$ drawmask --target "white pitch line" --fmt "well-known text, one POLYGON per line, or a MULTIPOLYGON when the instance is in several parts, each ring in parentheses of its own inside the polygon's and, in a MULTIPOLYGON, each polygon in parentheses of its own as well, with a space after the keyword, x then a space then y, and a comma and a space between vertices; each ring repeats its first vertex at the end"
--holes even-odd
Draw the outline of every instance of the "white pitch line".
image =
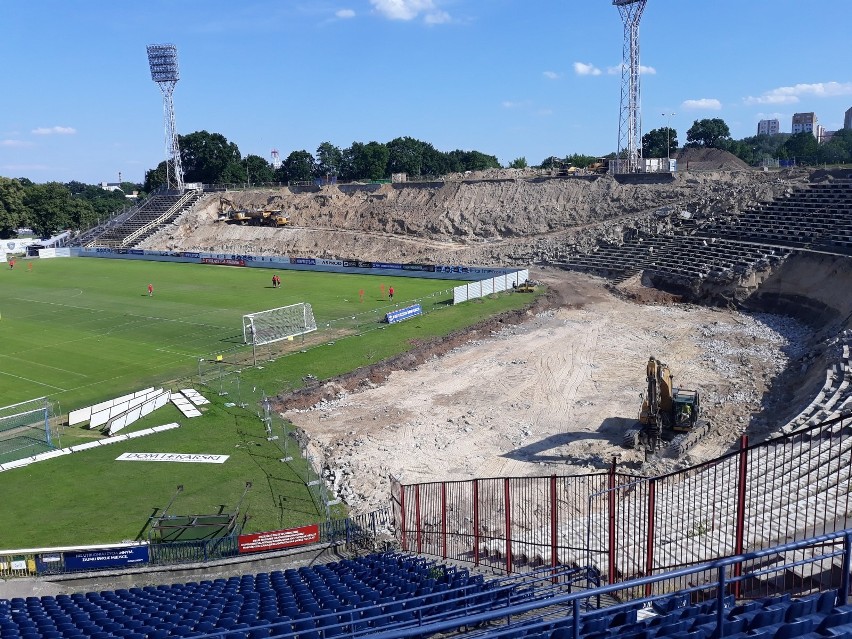
POLYGON ((68 391, 67 389, 37 381, 21 376, 12 374, 5 371, 0 371, 0 375, 4 375, 12 377, 32 383, 43 386, 55 389, 64 392, 68 391))
POLYGON ((10 359, 26 363, 26 366, 47 368, 68 374, 80 376, 86 378, 90 376, 78 372, 44 364, 34 362, 30 359, 15 357, 11 355, 0 353, 0 357, 4 357, 10 359))
MULTIPOLYGON (((225 330, 233 328, 214 325, 206 323, 196 322, 192 322, 184 320, 153 316, 148 316, 129 313, 124 313, 123 316, 132 317, 143 319, 187 324, 195 326, 202 326, 215 328, 225 330)), ((89 311, 95 313, 112 313, 118 315, 119 313, 114 311, 110 311, 106 309, 96 309, 88 307, 82 307, 69 304, 24 298, 12 298, 21 301, 58 306, 89 311)))
POLYGON ((197 354, 188 354, 184 352, 173 351, 165 348, 156 348, 155 351, 167 353, 176 355, 182 357, 197 359, 200 356, 197 354))

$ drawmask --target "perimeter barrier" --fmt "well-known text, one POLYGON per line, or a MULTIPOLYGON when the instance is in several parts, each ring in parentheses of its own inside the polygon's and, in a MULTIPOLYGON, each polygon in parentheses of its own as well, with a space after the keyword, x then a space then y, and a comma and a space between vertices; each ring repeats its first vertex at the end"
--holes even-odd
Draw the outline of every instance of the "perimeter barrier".
MULTIPOLYGON (((585 565, 599 569, 605 584, 653 575, 850 527, 852 523, 852 484, 852 417, 845 416, 751 446, 744 435, 736 451, 694 467, 651 478, 620 474, 613 465, 609 472, 588 475, 485 479, 392 486, 392 506, 398 541, 404 550, 501 569, 509 573, 532 566, 585 565)), ((792 572, 792 580, 824 579, 832 566, 810 563, 820 574, 792 572)))
POLYGON ((351 547, 375 549, 378 537, 389 534, 392 519, 388 510, 384 509, 362 515, 327 521, 294 528, 245 534, 236 533, 213 539, 155 543, 144 541, 85 546, 10 550, 0 550, 0 579, 67 574, 108 570, 124 570, 152 565, 163 566, 210 562, 220 559, 254 555, 313 545, 342 544, 351 547))

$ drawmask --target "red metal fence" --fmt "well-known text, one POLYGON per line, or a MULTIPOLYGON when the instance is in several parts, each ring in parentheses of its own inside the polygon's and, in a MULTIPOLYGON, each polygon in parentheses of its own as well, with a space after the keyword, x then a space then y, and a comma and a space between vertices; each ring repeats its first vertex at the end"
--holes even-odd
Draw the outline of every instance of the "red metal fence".
MULTIPOLYGON (((852 522, 849 494, 852 469, 852 417, 847 416, 751 446, 743 435, 737 450, 706 463, 658 477, 647 478, 618 473, 614 467, 607 473, 565 476, 497 478, 392 486, 393 513, 399 542, 404 550, 513 571, 525 567, 555 565, 594 566, 607 584, 658 573, 847 528, 852 522)), ((804 580, 814 575, 793 576, 804 580)))

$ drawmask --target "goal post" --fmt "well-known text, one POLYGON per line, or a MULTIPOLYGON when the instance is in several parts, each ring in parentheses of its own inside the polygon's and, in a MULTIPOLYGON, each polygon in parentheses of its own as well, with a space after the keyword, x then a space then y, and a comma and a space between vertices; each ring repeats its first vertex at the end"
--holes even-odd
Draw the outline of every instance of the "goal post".
POLYGON ((311 332, 316 331, 317 327, 311 305, 305 302, 299 303, 249 314, 243 315, 243 334, 245 343, 254 346, 259 346, 272 343, 311 332))
POLYGON ((0 463, 33 455, 56 448, 51 427, 51 420, 56 416, 57 412, 53 402, 46 397, 41 397, 0 408, 0 463))

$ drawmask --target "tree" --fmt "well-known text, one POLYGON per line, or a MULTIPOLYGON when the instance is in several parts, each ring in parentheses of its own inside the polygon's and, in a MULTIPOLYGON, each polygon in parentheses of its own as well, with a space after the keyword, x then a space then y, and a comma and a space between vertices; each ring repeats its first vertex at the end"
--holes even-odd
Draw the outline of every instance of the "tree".
POLYGON ((264 157, 252 154, 245 157, 244 162, 247 172, 247 182, 250 184, 264 184, 276 181, 274 171, 270 163, 264 157))
POLYGON ((26 209, 24 205, 24 189, 19 180, 0 177, 0 239, 15 237, 16 229, 24 225, 26 218, 26 209))
POLYGON ((820 147, 820 162, 828 164, 843 164, 852 162, 852 129, 842 129, 835 132, 831 139, 820 147))
POLYGON ((721 118, 714 118, 710 119, 704 119, 695 121, 692 127, 688 130, 687 135, 688 145, 696 147, 720 148, 723 141, 730 139, 730 131, 728 126, 721 118))
POLYGON ((471 151, 453 150, 449 155, 457 160, 459 165, 458 171, 475 171, 502 167, 495 156, 490 156, 477 151, 471 151))
POLYGON ((422 158, 422 162, 421 175, 430 176, 440 176, 452 172, 459 170, 452 168, 452 163, 448 155, 437 150, 430 143, 424 143, 422 158))
POLYGON ((150 193, 166 184, 166 161, 161 161, 156 168, 145 171, 145 178, 143 187, 146 193, 150 193))
POLYGON ((406 173, 411 176, 420 176, 422 172, 424 143, 411 137, 399 137, 387 143, 388 154, 387 173, 406 173))
POLYGON ((800 132, 792 135, 784 144, 781 150, 783 155, 787 158, 794 159, 799 163, 814 163, 818 162, 819 145, 816 138, 812 133, 806 132, 800 132))
POLYGON ((58 231, 70 228, 72 224, 72 214, 76 214, 79 219, 80 213, 79 208, 74 202, 71 194, 63 184, 55 182, 51 182, 43 184, 36 184, 26 189, 24 196, 24 204, 27 208, 29 224, 36 234, 42 237, 48 237, 58 231))
POLYGON ((341 149, 333 145, 329 142, 322 142, 316 150, 316 157, 315 176, 324 178, 328 176, 339 176, 342 168, 343 160, 343 153, 341 149))
POLYGON ((658 158, 669 157, 678 148, 677 133, 675 129, 668 127, 661 127, 663 128, 654 129, 642 136, 642 153, 644 158, 658 158))
POLYGON ((387 146, 378 142, 372 141, 366 144, 354 142, 351 147, 344 152, 346 160, 347 169, 351 174, 351 179, 359 179, 378 180, 386 177, 389 154, 387 146))
POLYGON ((525 157, 519 157, 514 160, 509 164, 508 168, 515 169, 525 169, 528 165, 525 157))
POLYGON ((222 175, 230 163, 241 161, 241 154, 236 144, 229 142, 223 135, 202 130, 183 136, 179 136, 179 144, 185 182, 199 182, 207 184, 213 184, 222 182, 222 175))
POLYGON ((315 162, 313 156, 305 150, 291 152, 283 164, 284 172, 286 176, 286 181, 311 181, 314 172, 315 162))

